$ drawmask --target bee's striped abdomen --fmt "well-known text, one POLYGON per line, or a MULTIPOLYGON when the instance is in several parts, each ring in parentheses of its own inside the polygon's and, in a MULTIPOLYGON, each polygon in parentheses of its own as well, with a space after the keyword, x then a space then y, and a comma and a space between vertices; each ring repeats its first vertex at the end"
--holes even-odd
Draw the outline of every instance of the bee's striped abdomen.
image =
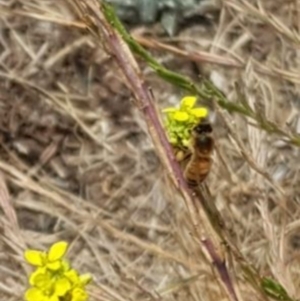
POLYGON ((193 157, 187 166, 185 170, 185 171, 184 175, 187 183, 190 188, 194 188, 198 186, 205 179, 208 174, 210 170, 211 164, 211 159, 208 157, 193 157))

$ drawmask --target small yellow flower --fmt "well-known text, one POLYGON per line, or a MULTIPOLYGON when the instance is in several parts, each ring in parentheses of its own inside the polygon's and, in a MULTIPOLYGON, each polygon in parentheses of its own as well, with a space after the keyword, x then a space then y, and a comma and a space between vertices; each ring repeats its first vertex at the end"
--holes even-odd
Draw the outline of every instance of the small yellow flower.
POLYGON ((25 297, 26 301, 85 301, 89 298, 85 288, 92 278, 90 274, 86 274, 80 275, 76 270, 71 268, 70 264, 65 260, 63 258, 67 250, 68 245, 66 242, 60 241, 51 246, 48 252, 43 252, 35 250, 29 250, 25 251, 24 256, 27 262, 36 267, 36 270, 29 276, 29 282, 31 286, 25 293, 25 297))
POLYGON ((161 111, 166 114, 166 128, 169 140, 172 145, 179 147, 187 147, 189 142, 190 134, 192 127, 196 124, 203 118, 208 117, 208 110, 203 107, 194 107, 196 103, 196 97, 192 96, 187 96, 182 99, 178 108, 172 107, 166 108, 161 111))
POLYGON ((49 269, 53 270, 57 270, 61 268, 61 258, 65 255, 68 245, 65 241, 61 241, 52 245, 47 253, 45 252, 34 250, 26 250, 24 256, 26 261, 30 264, 34 266, 41 267, 46 267, 49 269))

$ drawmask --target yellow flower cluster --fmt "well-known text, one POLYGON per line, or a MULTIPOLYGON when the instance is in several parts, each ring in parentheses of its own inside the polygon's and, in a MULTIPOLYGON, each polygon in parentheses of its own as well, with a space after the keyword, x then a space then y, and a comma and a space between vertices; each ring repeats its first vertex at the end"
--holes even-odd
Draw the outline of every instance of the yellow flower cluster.
POLYGON ((29 277, 29 282, 31 286, 25 293, 25 301, 86 301, 88 297, 85 287, 91 280, 91 274, 85 274, 81 275, 74 269, 70 265, 66 260, 63 259, 69 245, 65 241, 60 241, 51 246, 48 252, 43 252, 35 250, 26 250, 24 256, 26 261, 37 268, 29 277))
POLYGON ((175 146, 180 147, 186 147, 188 144, 191 130, 194 125, 199 122, 201 118, 204 118, 208 116, 208 110, 203 107, 195 107, 196 101, 196 97, 192 96, 186 96, 181 100, 179 108, 171 107, 164 109, 162 113, 166 113, 167 118, 166 121, 166 128, 170 143, 175 146))

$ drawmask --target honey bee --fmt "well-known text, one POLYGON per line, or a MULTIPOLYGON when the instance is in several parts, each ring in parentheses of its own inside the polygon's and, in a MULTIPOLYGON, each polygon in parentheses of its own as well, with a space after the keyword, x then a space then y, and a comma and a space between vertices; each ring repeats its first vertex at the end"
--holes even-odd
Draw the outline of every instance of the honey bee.
POLYGON ((212 163, 212 154, 214 147, 214 140, 212 136, 212 127, 210 123, 207 119, 203 119, 191 130, 191 138, 190 142, 189 147, 191 154, 190 158, 184 170, 184 177, 187 182, 188 186, 192 189, 196 188, 207 176, 210 171, 212 163))

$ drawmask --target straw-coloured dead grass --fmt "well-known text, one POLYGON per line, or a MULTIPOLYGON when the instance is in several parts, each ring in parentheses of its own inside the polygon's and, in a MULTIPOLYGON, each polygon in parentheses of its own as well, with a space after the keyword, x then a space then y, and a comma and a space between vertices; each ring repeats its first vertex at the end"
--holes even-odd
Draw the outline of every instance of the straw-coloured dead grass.
MULTIPOLYGON (((51 1, 41 0, 19 1, 0 1, 0 205, 2 209, 0 217, 0 300, 20 300, 27 283, 28 266, 23 262, 22 253, 26 247, 43 249, 59 239, 66 239, 71 245, 68 256, 80 271, 93 273, 95 280, 90 289, 92 300, 226 300, 226 295, 216 280, 214 272, 202 253, 198 242, 191 234, 191 225, 181 198, 171 185, 157 158, 145 124, 138 110, 131 104, 132 96, 124 77, 112 59, 85 30, 85 24, 77 18, 76 8, 71 1, 51 1)), ((252 109, 291 135, 298 135, 300 130, 299 109, 299 3, 295 1, 257 1, 223 0, 221 5, 215 7, 210 21, 184 30, 175 38, 159 38, 151 28, 151 39, 145 33, 145 29, 134 30, 133 34, 145 47, 151 49, 161 63, 198 81, 198 73, 208 77, 234 102, 240 101, 242 94, 252 109)), ((210 102, 217 146, 214 158, 214 166, 207 182, 220 212, 232 230, 235 241, 241 251, 259 270, 262 275, 275 277, 285 288, 291 297, 300 298, 299 255, 299 150, 284 141, 281 136, 271 135, 256 126, 253 121, 237 114, 231 114, 210 102)), ((145 75, 161 108, 177 102, 184 93, 163 81, 141 62, 145 75)), ((246 282, 239 281, 239 290, 244 300, 253 300, 253 292, 246 282)))

